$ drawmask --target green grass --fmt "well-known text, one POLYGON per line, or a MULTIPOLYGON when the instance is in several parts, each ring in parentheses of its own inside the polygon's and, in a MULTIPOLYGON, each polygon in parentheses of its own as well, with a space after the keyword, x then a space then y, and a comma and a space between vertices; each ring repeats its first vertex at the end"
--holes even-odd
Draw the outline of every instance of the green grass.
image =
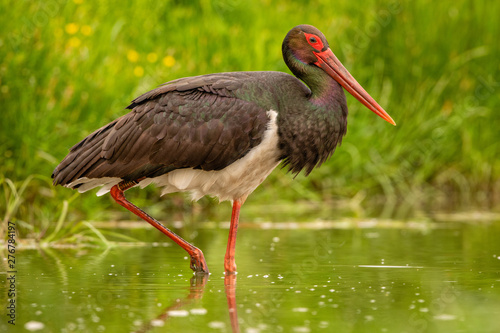
MULTIPOLYGON (((368 111, 352 97, 348 97, 350 113, 348 135, 332 159, 308 177, 294 178, 277 169, 249 200, 245 213, 248 219, 273 216, 258 208, 273 201, 279 204, 322 202, 329 207, 355 200, 357 208, 349 214, 405 217, 414 213, 450 207, 492 209, 500 200, 500 116, 498 112, 500 105, 500 52, 498 15, 500 3, 459 0, 452 2, 411 1, 259 1, 112 1, 102 2, 79 0, 1 2, 4 9, 0 14, 0 95, 1 117, 0 146, 2 191, 0 195, 0 211, 5 219, 18 220, 22 236, 50 235, 62 213, 69 226, 80 221, 131 217, 106 197, 96 198, 93 192, 75 196, 71 190, 51 187, 50 173, 72 145, 97 128, 123 114, 128 101, 161 83, 180 77, 223 71, 265 70, 288 71, 281 58, 281 41, 290 28, 301 23, 313 24, 325 33, 334 52, 369 93, 388 111, 399 125, 392 127, 368 111)), ((135 201, 163 219, 186 218, 198 207, 173 195, 171 200, 160 199, 158 190, 152 188, 142 192, 132 192, 135 201)), ((216 211, 228 213, 228 208, 213 210, 214 199, 202 199, 201 205, 204 218, 217 218, 216 211)))

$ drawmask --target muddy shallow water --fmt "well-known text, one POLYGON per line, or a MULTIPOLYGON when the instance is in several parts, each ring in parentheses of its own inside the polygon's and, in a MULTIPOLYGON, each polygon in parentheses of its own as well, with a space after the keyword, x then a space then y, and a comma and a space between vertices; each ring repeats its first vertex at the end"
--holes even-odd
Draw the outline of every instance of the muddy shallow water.
MULTIPOLYGON (((235 278, 224 278, 223 261, 227 231, 225 224, 199 228, 196 233, 184 235, 204 251, 211 274, 208 278, 194 278, 185 253, 166 239, 157 236, 154 243, 146 242, 132 244, 116 243, 110 248, 67 248, 17 249, 17 293, 16 326, 9 325, 4 314, 0 323, 0 331, 84 332, 498 332, 500 311, 500 223, 489 222, 473 223, 463 222, 413 223, 366 221, 362 223, 287 223, 242 225, 238 235, 237 256, 238 273, 235 278)), ((144 235, 157 232, 147 227, 139 230, 127 229, 124 233, 144 235)), ((1 283, 5 287, 7 275, 1 274, 1 283)), ((6 292, 2 292, 3 303, 8 304, 6 292)))

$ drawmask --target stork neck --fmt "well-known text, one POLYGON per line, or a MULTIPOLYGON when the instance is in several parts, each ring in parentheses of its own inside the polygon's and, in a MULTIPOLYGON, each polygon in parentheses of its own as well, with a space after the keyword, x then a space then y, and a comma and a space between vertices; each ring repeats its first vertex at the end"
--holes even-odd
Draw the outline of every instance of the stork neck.
POLYGON ((285 52, 284 57, 285 62, 295 76, 302 80, 307 85, 311 91, 310 101, 315 104, 322 105, 328 104, 340 95, 344 95, 343 89, 337 81, 336 81, 321 69, 313 65, 306 64, 299 60, 290 52, 285 52))
POLYGON ((323 105, 332 104, 334 100, 339 99, 339 97, 345 98, 345 95, 343 89, 340 84, 320 69, 318 67, 318 72, 303 78, 302 79, 308 86, 311 90, 310 101, 314 104, 319 105, 323 105))

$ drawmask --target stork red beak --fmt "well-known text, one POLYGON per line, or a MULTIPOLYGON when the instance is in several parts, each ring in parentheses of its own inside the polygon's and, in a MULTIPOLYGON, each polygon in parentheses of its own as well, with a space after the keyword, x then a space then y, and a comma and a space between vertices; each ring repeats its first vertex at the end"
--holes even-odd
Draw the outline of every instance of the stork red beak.
POLYGON ((347 90, 352 95, 369 109, 382 118, 392 124, 397 125, 394 121, 384 109, 371 97, 346 69, 329 48, 327 50, 320 52, 314 52, 318 60, 315 64, 326 72, 347 90))

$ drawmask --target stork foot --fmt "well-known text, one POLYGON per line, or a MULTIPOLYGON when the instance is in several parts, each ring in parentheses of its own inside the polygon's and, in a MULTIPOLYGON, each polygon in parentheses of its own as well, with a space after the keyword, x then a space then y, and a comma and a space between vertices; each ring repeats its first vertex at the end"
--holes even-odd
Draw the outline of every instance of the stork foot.
POLYGON ((202 251, 197 248, 191 253, 190 254, 191 258, 190 267, 197 275, 209 274, 208 266, 207 265, 203 254, 202 251))

